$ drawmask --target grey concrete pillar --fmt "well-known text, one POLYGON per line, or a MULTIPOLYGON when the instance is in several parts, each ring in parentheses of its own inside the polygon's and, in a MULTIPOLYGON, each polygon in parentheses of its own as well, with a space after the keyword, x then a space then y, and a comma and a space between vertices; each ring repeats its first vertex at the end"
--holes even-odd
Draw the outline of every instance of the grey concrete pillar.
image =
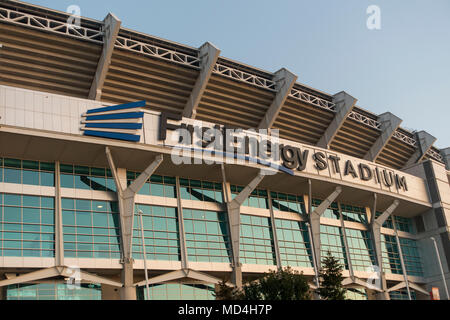
MULTIPOLYGON (((320 217, 325 211, 339 195, 342 191, 342 187, 338 186, 335 189, 316 209, 309 213, 309 220, 311 231, 311 240, 313 243, 314 253, 316 266, 317 270, 321 270, 321 251, 320 228, 320 217)), ((310 193, 309 198, 312 199, 312 195, 310 193)))
POLYGON ((106 155, 116 186, 119 205, 121 229, 122 249, 122 257, 121 261, 123 265, 121 279, 124 286, 121 290, 121 299, 126 300, 136 300, 136 290, 133 279, 133 265, 134 261, 132 257, 132 240, 134 212, 135 201, 135 197, 138 192, 162 162, 163 158, 163 155, 158 155, 152 163, 127 187, 120 181, 114 161, 109 147, 106 147, 106 155))
POLYGON ((275 121, 279 113, 290 93, 297 79, 296 75, 284 68, 282 68, 276 72, 274 76, 274 80, 276 84, 276 93, 274 99, 268 109, 264 117, 261 121, 258 127, 260 129, 270 129, 275 121))
POLYGON ((426 154, 430 149, 434 143, 437 139, 433 136, 425 131, 420 131, 416 133, 416 138, 418 146, 416 150, 410 158, 405 165, 405 167, 407 167, 413 164, 421 162, 425 157, 426 154))
POLYGON ((225 167, 222 163, 221 167, 224 184, 225 198, 228 216, 228 220, 230 229, 230 234, 232 253, 232 261, 231 265, 233 270, 232 272, 231 281, 236 287, 241 288, 242 286, 242 265, 240 261, 240 208, 243 202, 247 199, 262 180, 266 174, 261 169, 258 175, 231 201, 231 192, 229 188, 229 185, 226 180, 225 167))
POLYGON ((96 100, 100 100, 101 98, 102 90, 111 61, 112 54, 114 49, 116 40, 121 26, 121 21, 116 17, 113 14, 109 13, 103 22, 104 26, 104 41, 102 53, 98 62, 96 72, 92 82, 89 94, 89 99, 96 100))
POLYGON ((376 214, 376 200, 377 196, 374 193, 374 203, 370 226, 370 227, 374 241, 374 248, 377 262, 380 274, 381 288, 382 292, 375 293, 377 300, 390 300, 387 290, 386 278, 385 275, 382 260, 382 249, 381 228, 384 223, 399 205, 399 201, 395 200, 378 218, 375 218, 376 214))
POLYGON ((196 111, 213 71, 220 54, 220 50, 210 43, 207 42, 199 48, 199 56, 201 60, 200 65, 200 73, 193 88, 189 98, 184 108, 183 112, 183 116, 189 118, 196 118, 196 111))
POLYGON ((402 120, 391 113, 387 112, 379 115, 378 120, 381 124, 381 134, 374 143, 364 157, 364 159, 374 162, 382 151, 402 122, 402 120))
POLYGON ((336 112, 335 116, 321 138, 318 140, 317 146, 322 148, 327 149, 340 129, 350 113, 357 101, 355 98, 343 91, 333 96, 333 101, 336 106, 336 112))
POLYGON ((440 150, 440 154, 442 155, 444 162, 446 166, 446 170, 450 170, 450 147, 443 149, 440 150))

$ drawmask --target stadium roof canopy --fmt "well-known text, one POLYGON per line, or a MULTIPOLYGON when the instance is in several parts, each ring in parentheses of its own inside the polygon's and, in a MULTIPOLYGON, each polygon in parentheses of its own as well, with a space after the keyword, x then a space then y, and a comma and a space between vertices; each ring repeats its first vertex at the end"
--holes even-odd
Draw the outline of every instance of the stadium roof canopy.
POLYGON ((332 95, 297 82, 297 77, 284 68, 274 73, 261 70, 220 56, 220 50, 207 42, 198 49, 124 28, 118 18, 110 13, 102 22, 82 17, 80 27, 70 27, 70 14, 18 1, 7 0, 0 2, 0 84, 118 104, 132 101, 145 100, 153 110, 180 113, 185 116, 241 128, 264 128, 279 129, 280 137, 307 144, 319 146, 368 160, 397 169, 428 159, 444 162, 447 155, 433 146, 436 139, 425 131, 411 132, 400 127, 402 120, 389 113, 376 115, 356 105, 356 99, 344 92, 332 95))

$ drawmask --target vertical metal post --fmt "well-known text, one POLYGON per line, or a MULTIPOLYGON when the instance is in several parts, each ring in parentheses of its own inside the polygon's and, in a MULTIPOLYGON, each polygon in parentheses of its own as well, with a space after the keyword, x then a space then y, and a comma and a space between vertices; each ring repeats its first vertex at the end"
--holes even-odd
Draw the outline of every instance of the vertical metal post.
POLYGON ((176 183, 177 205, 178 216, 179 238, 180 245, 181 259, 181 268, 184 269, 188 269, 188 261, 186 244, 185 235, 184 224, 183 211, 181 200, 180 185, 179 178, 177 175, 176 179, 176 183))
POLYGON ((431 240, 433 241, 437 257, 443 282, 446 294, 447 300, 450 300, 448 289, 442 265, 439 253, 438 248, 436 241, 434 237, 430 237, 431 240))
POLYGON ((143 251, 144 268, 145 272, 146 288, 147 296, 147 300, 149 300, 150 296, 149 288, 148 275, 147 262, 146 257, 146 253, 144 232, 143 219, 142 214, 143 214, 142 210, 139 210, 138 212, 139 218, 140 216, 139 222, 140 220, 141 238, 142 245, 143 251))
POLYGON ((393 226, 395 231, 395 235, 398 248, 399 254, 402 270, 404 276, 404 280, 405 282, 409 300, 412 300, 411 294, 410 290, 408 277, 406 269, 404 262, 401 246, 399 239, 397 230, 394 216, 392 216, 393 226))
MULTIPOLYGON (((317 258, 315 252, 315 244, 313 235, 310 222, 306 222, 306 227, 307 225, 310 240, 312 256, 313 264, 315 275, 315 282, 318 289, 320 285, 319 280, 319 275, 320 261, 317 261, 317 258)), ((308 215, 311 215, 312 211, 312 186, 311 179, 308 179, 308 205, 307 209, 308 211, 308 215)), ((320 295, 318 298, 320 299, 320 295)))
POLYGON ((318 289, 320 284, 319 281, 319 273, 316 259, 314 246, 314 242, 312 239, 312 235, 311 226, 309 222, 306 222, 310 238, 311 249, 312 255, 313 264, 315 275, 315 282, 318 289))
POLYGON ((354 281, 354 273, 352 263, 348 246, 348 240, 347 240, 345 224, 343 218, 341 203, 338 204, 339 211, 339 215, 340 219, 341 227, 344 243, 344 247, 347 258, 348 265, 349 269, 350 278, 354 281))
POLYGON ((54 178, 55 186, 55 258, 57 266, 64 266, 64 250, 63 233, 62 218, 61 199, 61 195, 60 172, 60 162, 56 160, 55 165, 55 180, 54 178))
POLYGON ((282 268, 282 264, 279 246, 277 232, 274 214, 272 203, 272 199, 270 194, 270 190, 267 190, 268 196, 269 207, 271 220, 271 226, 273 234, 274 247, 275 251, 277 268, 280 269, 282 268))

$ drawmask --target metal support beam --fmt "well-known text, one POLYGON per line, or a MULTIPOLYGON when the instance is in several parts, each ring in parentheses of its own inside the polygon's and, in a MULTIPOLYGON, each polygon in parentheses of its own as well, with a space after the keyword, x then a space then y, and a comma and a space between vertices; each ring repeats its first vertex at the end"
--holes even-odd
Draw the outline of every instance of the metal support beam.
POLYGON ((443 149, 440 150, 440 153, 443 158, 443 160, 446 166, 446 170, 450 170, 450 147, 443 149))
POLYGON ((242 288, 242 266, 240 262, 240 208, 242 204, 250 195, 262 180, 264 178, 265 174, 264 170, 260 170, 258 174, 232 201, 231 194, 228 183, 227 184, 224 163, 221 166, 224 184, 226 195, 225 199, 227 208, 228 218, 230 229, 231 246, 232 250, 232 261, 231 265, 233 269, 231 282, 238 288, 242 288))
MULTIPOLYGON (((181 203, 181 197, 177 195, 177 202, 178 220, 179 236, 181 259, 181 266, 183 270, 188 268, 188 260, 186 243, 185 234, 184 221, 182 204, 181 203)), ((180 186, 179 177, 176 177, 176 194, 179 195, 181 194, 180 190, 180 186)))
POLYGON ((64 266, 64 251, 63 230, 62 218, 61 199, 61 195, 60 172, 60 162, 56 160, 55 165, 55 260, 57 266, 64 266))
MULTIPOLYGON (((315 262, 317 270, 321 270, 321 252, 320 229, 320 217, 325 211, 339 195, 342 191, 342 187, 338 186, 335 189, 315 210, 309 212, 309 221, 311 229, 311 239, 313 243, 315 262)), ((312 194, 309 194, 310 199, 312 199, 312 194)))
MULTIPOLYGON (((57 266, 59 267, 54 267, 43 269, 25 274, 23 274, 13 278, 0 281, 0 287, 2 287, 15 284, 26 283, 60 276, 61 277, 69 278, 73 276, 73 270, 70 268, 62 266, 57 266)), ((98 283, 105 284, 117 287, 122 287, 122 283, 118 282, 102 277, 84 271, 80 271, 77 280, 83 281, 91 283, 98 283)))
POLYGON ((336 113, 334 119, 333 119, 323 135, 318 141, 317 146, 325 149, 329 148, 330 145, 339 130, 342 126, 345 121, 352 110, 357 101, 355 98, 343 91, 342 91, 333 96, 333 101, 336 105, 336 113))
POLYGON ((371 217, 370 227, 374 241, 374 247, 376 259, 378 265, 380 278, 381 289, 381 293, 377 295, 377 299, 382 300, 390 300, 389 296, 387 293, 387 287, 385 274, 383 268, 382 258, 381 233, 381 228, 384 223, 395 210, 399 206, 399 201, 395 200, 377 219, 376 216, 376 208, 377 194, 374 194, 374 202, 371 212, 372 216, 371 217))
POLYGON ((344 242, 344 248, 347 259, 347 261, 349 269, 350 278, 353 284, 356 282, 356 278, 355 278, 353 269, 352 260, 350 256, 349 248, 346 233, 345 224, 343 218, 341 205, 339 203, 339 218, 341 226, 341 230, 344 242))
POLYGON ((274 247, 275 251, 277 268, 280 269, 282 268, 282 263, 279 246, 278 238, 275 220, 274 213, 270 191, 271 190, 267 190, 269 206, 271 222, 271 226, 273 235, 274 247))
POLYGON ((298 77, 286 69, 282 68, 274 74, 274 79, 272 80, 276 83, 275 87, 276 91, 275 97, 267 111, 264 117, 261 121, 258 127, 260 129, 268 129, 272 127, 277 117, 287 98, 290 94, 293 87, 298 77))
POLYGON ((381 124, 380 128, 381 132, 380 136, 378 138, 375 142, 371 147, 364 157, 364 160, 375 161, 389 141, 402 122, 402 120, 396 116, 389 112, 387 112, 380 115, 378 120, 381 124))
POLYGON ((109 147, 106 147, 106 155, 116 186, 119 205, 122 241, 122 262, 123 266, 122 277, 122 281, 124 285, 121 292, 121 298, 124 300, 136 300, 136 291, 133 285, 133 260, 131 255, 132 251, 132 239, 135 197, 138 192, 163 161, 163 155, 158 155, 152 163, 126 188, 121 183, 109 147))
POLYGON ((112 55, 117 37, 119 33, 121 22, 116 16, 111 13, 110 12, 104 20, 104 40, 102 53, 99 60, 97 65, 97 69, 92 83, 89 94, 89 99, 94 100, 100 100, 102 92, 103 87, 110 64, 112 55))
POLYGON ((367 282, 361 279, 354 277, 350 277, 343 280, 342 285, 345 287, 355 287, 355 285, 358 286, 363 287, 368 289, 373 290, 379 293, 382 290, 369 286, 367 282))
POLYGON ((193 88, 189 98, 184 108, 183 113, 183 117, 192 118, 196 118, 196 110, 199 104, 205 90, 218 59, 220 54, 220 50, 211 43, 207 42, 199 48, 200 68, 200 73, 193 88))
POLYGON ((400 261, 401 266, 404 279, 409 299, 410 300, 412 300, 407 271, 404 261, 402 249, 400 239, 399 240, 396 224, 394 218, 393 224, 395 235, 400 261))
MULTIPOLYGON (((150 285, 153 284, 158 284, 186 278, 207 283, 215 284, 219 284, 221 281, 221 279, 212 276, 205 273, 200 272, 189 269, 180 269, 182 270, 177 270, 148 279, 150 285)), ((137 287, 145 285, 147 281, 143 281, 133 284, 137 287)))
MULTIPOLYGON (((399 290, 407 287, 407 285, 405 281, 403 281, 388 289, 387 290, 388 294, 390 292, 399 290)), ((428 292, 418 285, 414 283, 409 282, 409 286, 413 289, 426 295, 429 296, 429 292, 428 292)))
POLYGON ((436 138, 425 131, 420 131, 416 133, 416 140, 418 143, 418 147, 411 157, 410 158, 405 165, 405 167, 409 166, 413 164, 421 162, 434 143, 437 139, 436 138))

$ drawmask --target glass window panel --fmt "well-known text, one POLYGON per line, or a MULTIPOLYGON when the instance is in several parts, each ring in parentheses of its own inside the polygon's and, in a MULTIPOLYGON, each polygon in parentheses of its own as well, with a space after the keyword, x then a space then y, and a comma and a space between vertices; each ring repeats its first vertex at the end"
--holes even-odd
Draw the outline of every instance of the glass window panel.
POLYGON ((21 182, 21 171, 17 169, 4 168, 4 181, 8 183, 13 183, 20 184, 21 182))
POLYGON ((40 170, 47 171, 49 171, 54 172, 55 170, 55 164, 53 163, 40 162, 40 170))
POLYGON ((39 185, 39 172, 37 171, 24 170, 22 173, 23 180, 23 184, 34 185, 39 185))
POLYGON ((164 197, 164 189, 163 185, 159 184, 152 183, 150 187, 150 189, 151 195, 155 196, 164 197))
POLYGON ((40 172, 40 185, 45 186, 53 187, 54 185, 54 173, 44 172, 40 172))
POLYGON ((74 178, 75 184, 75 188, 80 189, 89 190, 90 188, 90 181, 87 176, 85 176, 75 175, 74 178))
POLYGON ((91 213, 89 212, 85 212, 77 211, 76 216, 76 224, 79 226, 92 226, 92 220, 91 213))
POLYGON ((3 164, 4 162, 4 166, 6 167, 21 168, 21 160, 5 158, 3 164))

